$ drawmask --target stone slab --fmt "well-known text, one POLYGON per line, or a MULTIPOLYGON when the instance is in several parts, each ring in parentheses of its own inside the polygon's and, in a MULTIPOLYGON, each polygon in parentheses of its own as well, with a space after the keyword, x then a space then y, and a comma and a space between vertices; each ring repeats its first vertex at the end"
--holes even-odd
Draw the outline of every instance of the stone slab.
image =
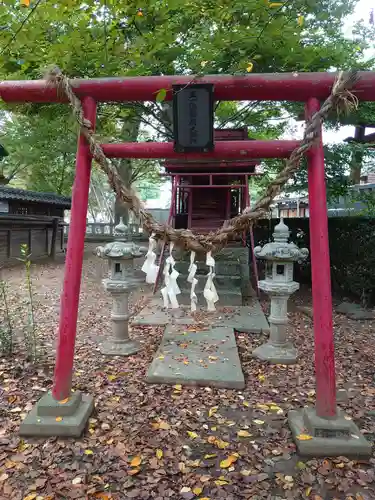
POLYGON ((48 437, 80 437, 92 412, 94 407, 94 401, 91 395, 82 394, 78 391, 72 393, 71 399, 67 403, 63 405, 56 401, 50 393, 45 394, 36 404, 23 421, 18 432, 21 436, 48 437))
MULTIPOLYGON (((198 310, 199 320, 216 327, 221 326, 230 328, 243 333, 269 333, 269 325, 258 300, 254 298, 250 305, 244 306, 222 307, 217 307, 216 313, 207 314, 204 308, 198 310)), ((178 309, 174 311, 164 309, 162 299, 154 297, 139 314, 134 317, 132 321, 132 325, 140 325, 163 326, 172 323, 179 325, 191 325, 197 323, 197 319, 192 316, 189 306, 182 306, 178 309)))
POLYGON ((243 389, 245 385, 233 329, 226 327, 209 328, 202 331, 190 332, 178 325, 171 325, 166 327, 161 344, 147 373, 146 382, 150 383, 177 384, 199 386, 206 386, 235 389, 243 389))
POLYGON ((340 411, 337 412, 337 417, 330 419, 323 419, 317 416, 315 412, 312 408, 305 408, 298 411, 291 410, 288 414, 288 420, 297 449, 300 455, 312 457, 332 457, 339 456, 369 458, 372 452, 372 446, 364 437, 353 421, 345 419, 344 414, 340 411), (300 434, 309 434, 313 439, 305 440, 297 439, 300 434))

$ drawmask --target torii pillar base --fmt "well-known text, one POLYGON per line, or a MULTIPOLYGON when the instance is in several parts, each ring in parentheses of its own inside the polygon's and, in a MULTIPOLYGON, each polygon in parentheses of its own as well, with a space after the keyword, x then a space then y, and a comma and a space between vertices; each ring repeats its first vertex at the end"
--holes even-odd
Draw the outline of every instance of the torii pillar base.
POLYGON ((20 425, 19 433, 21 436, 38 437, 80 437, 84 430, 94 407, 94 400, 92 396, 76 391, 74 391, 67 402, 59 402, 54 399, 51 392, 46 393, 36 404, 20 425))
POLYGON ((299 454, 303 456, 316 457, 332 457, 339 456, 367 458, 371 456, 372 450, 371 444, 365 439, 355 423, 338 410, 336 416, 331 418, 322 418, 316 415, 315 409, 311 408, 305 408, 299 411, 291 410, 288 414, 288 421, 299 454))

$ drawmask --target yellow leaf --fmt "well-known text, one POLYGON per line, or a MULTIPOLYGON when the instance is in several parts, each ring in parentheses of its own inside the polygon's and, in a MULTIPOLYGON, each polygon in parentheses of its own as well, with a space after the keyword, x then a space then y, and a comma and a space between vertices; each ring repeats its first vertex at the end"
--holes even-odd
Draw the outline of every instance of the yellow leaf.
POLYGON ((36 493, 32 493, 23 498, 23 500, 34 500, 37 496, 37 494, 36 493))
POLYGON ((197 496, 201 494, 203 490, 204 489, 200 487, 197 487, 193 488, 192 492, 197 496))
POLYGON ((211 426, 211 431, 215 432, 217 429, 216 425, 215 427, 214 425, 212 428, 211 426))
POLYGON ((233 455, 231 455, 226 459, 221 461, 220 463, 220 467, 223 468, 229 468, 233 463, 237 461, 237 456, 233 455))
POLYGON ((247 72, 251 72, 253 68, 254 64, 253 66, 253 63, 249 62, 247 68, 246 67, 247 72))
POLYGON ((269 406, 266 404, 261 404, 259 403, 255 406, 259 409, 267 411, 269 410, 269 406))
POLYGON ((198 434, 192 431, 187 431, 187 433, 191 439, 196 439, 198 436, 198 434))
POLYGON ((132 469, 128 471, 128 475, 132 476, 137 474, 141 471, 140 470, 139 468, 135 468, 133 469, 132 469))
POLYGON ((265 379, 266 377, 264 375, 260 374, 258 376, 258 380, 262 382, 266 380, 265 379))
POLYGON ((59 416, 55 418, 56 423, 57 422, 60 422, 64 419, 60 416, 59 416))
POLYGON ((133 467, 138 467, 141 463, 142 460, 140 456, 136 456, 131 460, 130 465, 133 467))
POLYGON ((310 494, 312 490, 312 487, 311 486, 309 487, 305 490, 305 496, 307 496, 307 498, 310 494))
POLYGON ((210 500, 210 497, 202 497, 198 500, 210 500))
POLYGON ((304 16, 300 15, 299 14, 297 21, 299 26, 302 27, 304 23, 304 16))
POLYGON ((313 439, 313 437, 307 434, 301 434, 295 437, 299 440, 304 441, 305 441, 313 439))
POLYGON ((217 412, 218 408, 218 406, 217 406, 210 408, 208 415, 210 417, 212 417, 214 413, 215 414, 217 412))
POLYGON ((156 456, 159 460, 160 459, 163 457, 163 451, 161 449, 157 449, 156 452, 156 456))
POLYGON ((165 358, 165 356, 163 355, 161 355, 157 358, 160 360, 166 359, 165 358))
POLYGON ((87 455, 93 455, 93 451, 89 449, 87 449, 83 452, 87 455))
POLYGON ((226 449, 229 445, 231 443, 222 440, 220 439, 216 439, 214 443, 219 449, 226 449))
POLYGON ((249 476, 251 473, 251 471, 249 470, 244 469, 240 471, 241 475, 245 476, 249 476))
POLYGON ((263 425, 265 422, 262 420, 256 419, 252 421, 254 422, 254 423, 258 425, 263 425))
POLYGON ((192 490, 191 489, 190 487, 183 487, 180 491, 181 494, 188 493, 192 490))
POLYGON ((188 365, 189 363, 189 362, 185 360, 186 361, 183 361, 184 366, 185 365, 188 365))
POLYGON ((70 398, 69 397, 64 399, 60 401, 59 400, 59 404, 66 404, 68 402, 70 398))
POLYGON ((173 386, 176 391, 181 391, 182 389, 182 388, 181 384, 177 384, 173 386))
POLYGON ((336 464, 336 467, 339 468, 344 468, 345 466, 345 464, 343 463, 340 463, 336 464))
POLYGON ((229 484, 229 482, 225 480, 217 480, 213 482, 216 484, 214 485, 220 486, 229 484))
POLYGON ((161 421, 157 422, 152 423, 152 427, 155 429, 169 430, 170 429, 170 425, 167 422, 161 421))
POLYGON ((217 457, 217 454, 206 454, 204 457, 204 459, 209 459, 217 457))
POLYGON ((115 375, 108 375, 108 380, 112 382, 112 381, 116 380, 117 376, 115 375))
POLYGON ((271 2, 270 4, 269 2, 269 7, 271 8, 275 8, 282 7, 283 5, 283 3, 279 2, 271 2))
POLYGON ((237 432, 238 437, 251 437, 252 435, 252 434, 245 430, 241 430, 237 432))
POLYGON ((202 68, 203 68, 207 65, 208 61, 201 61, 201 63, 200 63, 202 68))
POLYGON ((246 401, 244 401, 243 404, 243 406, 248 407, 250 406, 248 402, 246 401))

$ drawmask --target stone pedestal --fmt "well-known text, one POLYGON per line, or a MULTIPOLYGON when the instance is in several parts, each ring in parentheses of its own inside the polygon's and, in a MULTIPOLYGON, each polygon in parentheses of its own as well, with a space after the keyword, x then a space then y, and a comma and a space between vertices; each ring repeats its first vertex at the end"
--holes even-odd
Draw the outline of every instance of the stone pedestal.
POLYGON ((113 300, 113 306, 111 315, 112 329, 112 336, 101 344, 100 349, 102 354, 109 355, 129 356, 136 353, 140 348, 140 343, 129 338, 129 320, 130 316, 129 312, 128 301, 130 291, 138 286, 138 281, 129 282, 115 281, 108 279, 103 282, 106 292, 111 293, 113 300))
POLYGON ((288 420, 298 452, 304 456, 318 457, 323 456, 328 457, 339 456, 367 458, 371 456, 372 450, 371 443, 367 442, 354 422, 339 410, 336 416, 328 419, 319 417, 314 409, 310 408, 305 408, 298 411, 291 410, 288 415, 288 420))
POLYGON ((282 285, 273 285, 260 280, 259 285, 260 289, 267 291, 271 298, 271 311, 268 319, 270 324, 270 336, 267 342, 254 350, 252 355, 262 360, 270 362, 272 364, 294 364, 297 360, 297 351, 291 342, 288 342, 286 330, 288 322, 287 313, 287 302, 290 295, 299 288, 298 283, 294 282, 282 285), (279 291, 272 290, 272 288, 277 288, 279 291))
POLYGON ((19 434, 22 436, 36 436, 51 437, 55 436, 62 437, 79 437, 82 433, 85 427, 89 417, 94 407, 94 401, 92 397, 88 395, 84 395, 78 391, 72 393, 69 399, 61 402, 55 400, 50 392, 45 394, 36 404, 23 421, 20 426, 19 434))

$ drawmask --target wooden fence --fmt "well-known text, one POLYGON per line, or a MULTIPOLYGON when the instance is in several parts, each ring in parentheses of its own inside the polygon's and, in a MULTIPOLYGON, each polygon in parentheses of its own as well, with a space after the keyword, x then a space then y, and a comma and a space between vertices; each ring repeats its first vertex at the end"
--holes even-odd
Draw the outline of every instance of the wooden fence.
MULTIPOLYGON (((87 223, 85 240, 93 242, 110 241, 115 239, 114 228, 117 225, 113 223, 87 223)), ((138 224, 128 224, 128 232, 126 235, 127 239, 132 240, 138 240, 147 239, 147 236, 143 232, 142 226, 138 224)), ((64 236, 66 240, 69 232, 69 225, 65 223, 64 228, 64 236)))

